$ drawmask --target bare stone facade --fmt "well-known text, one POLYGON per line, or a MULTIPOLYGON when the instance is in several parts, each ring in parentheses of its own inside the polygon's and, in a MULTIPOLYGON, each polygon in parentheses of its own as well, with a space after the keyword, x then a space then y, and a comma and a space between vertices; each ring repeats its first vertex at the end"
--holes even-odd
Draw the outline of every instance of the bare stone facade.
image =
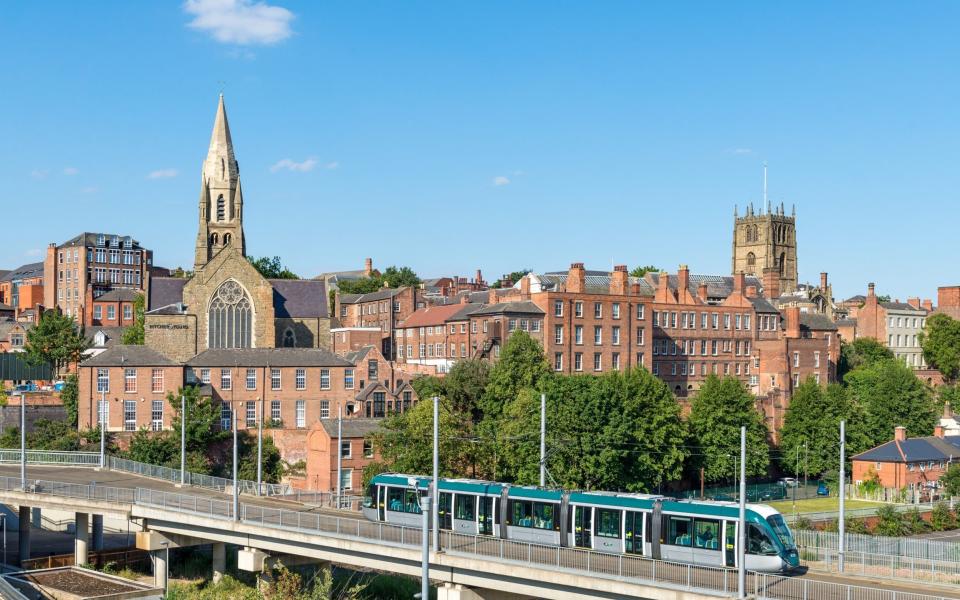
POLYGON ((778 280, 780 293, 790 293, 797 289, 798 278, 797 263, 796 214, 786 215, 782 205, 775 210, 755 214, 751 204, 743 217, 739 217, 735 209, 732 251, 732 274, 742 273, 759 277, 775 271, 778 280))

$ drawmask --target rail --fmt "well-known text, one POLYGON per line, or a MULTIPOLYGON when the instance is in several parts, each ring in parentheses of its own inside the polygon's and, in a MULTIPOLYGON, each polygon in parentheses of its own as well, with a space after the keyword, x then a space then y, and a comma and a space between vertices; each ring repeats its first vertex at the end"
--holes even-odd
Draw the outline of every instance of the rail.
MULTIPOLYGON (((181 483, 181 469, 148 464, 108 455, 107 463, 110 469, 174 483, 181 483)), ((226 478, 194 473, 187 471, 183 479, 187 485, 220 492, 232 490, 234 480, 226 478)), ((293 490, 288 484, 260 483, 260 495, 267 496, 283 496, 291 494, 293 490)), ((248 494, 257 495, 257 482, 246 480, 238 480, 238 486, 241 494, 248 494)))
MULTIPOLYGON (((56 465, 79 466, 100 466, 100 454, 93 452, 58 451, 26 450, 27 465, 56 465)), ((18 449, 0 449, 0 464, 20 463, 22 452, 18 449)))
MULTIPOLYGON (((801 518, 811 522, 835 521, 839 519, 839 511, 820 511, 822 512, 803 513, 795 514, 787 512, 783 513, 785 521, 792 524, 801 518)), ((875 507, 847 510, 844 513, 846 519, 875 517, 880 506, 875 507)), ((933 504, 888 504, 900 513, 908 512, 915 509, 923 512, 932 510, 933 504)))
MULTIPOLYGON (((586 549, 563 548, 483 536, 477 536, 444 531, 441 546, 449 553, 483 557, 494 562, 508 562, 586 574, 603 578, 615 578, 719 595, 729 595, 735 588, 736 573, 732 569, 689 565, 631 555, 609 554, 586 549)), ((241 504, 240 520, 245 523, 276 529, 315 533, 417 549, 421 543, 422 529, 330 515, 241 504)), ((232 501, 140 488, 134 489, 33 480, 29 480, 26 492, 140 505, 228 520, 233 518, 232 501)), ((800 578, 750 572, 748 576, 748 588, 760 600, 948 600, 943 597, 800 578)), ((0 477, 0 490, 23 491, 19 478, 0 477)))
MULTIPOLYGON (((942 561, 960 561, 960 544, 942 541, 919 538, 876 536, 864 534, 845 533, 845 548, 850 551, 871 554, 890 555, 942 561)), ((804 529, 793 529, 796 544, 801 548, 807 547, 837 550, 839 546, 839 533, 804 529)))
MULTIPOLYGON (((943 561, 893 555, 876 554, 844 550, 844 574, 865 577, 876 577, 914 581, 920 583, 948 584, 953 585, 960 583, 960 561, 943 561)), ((802 560, 807 567, 816 571, 838 573, 838 559, 839 553, 836 549, 807 547, 800 550, 802 560)))

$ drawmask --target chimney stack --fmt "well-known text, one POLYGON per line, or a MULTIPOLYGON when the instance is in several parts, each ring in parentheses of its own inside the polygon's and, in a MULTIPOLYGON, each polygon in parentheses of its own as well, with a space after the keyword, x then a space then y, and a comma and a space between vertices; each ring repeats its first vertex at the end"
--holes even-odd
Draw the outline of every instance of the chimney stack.
POLYGON ((704 280, 699 284, 698 289, 698 295, 701 300, 706 304, 708 297, 708 283, 704 280))
POLYGON ((530 280, 529 275, 524 275, 520 280, 520 290, 521 296, 525 299, 529 299, 530 293, 530 280))
POLYGON ((931 299, 924 299, 922 303, 922 308, 928 312, 928 313, 933 312, 933 308, 932 301, 931 299))
POLYGON ((746 296, 749 298, 753 298, 757 297, 758 293, 757 287, 754 285, 750 285, 746 287, 746 296))
POLYGON ((774 267, 768 267, 763 269, 762 276, 762 283, 764 290, 764 297, 768 299, 776 298, 780 296, 780 279, 779 270, 774 267))
POLYGON ((934 432, 934 436, 938 438, 944 438, 944 428, 941 424, 936 424, 934 432))
POLYGON ((785 337, 793 339, 800 339, 800 308, 796 306, 790 306, 785 309, 786 326, 785 329, 785 337))
POLYGON ((628 284, 628 273, 626 265, 616 265, 613 272, 611 273, 610 286, 609 290, 611 295, 625 295, 629 293, 628 284))
POLYGON ((678 298, 682 299, 686 294, 689 288, 689 267, 685 264, 681 264, 678 269, 677 276, 678 279, 677 284, 677 290, 678 298))
POLYGON ((372 277, 373 267, 372 258, 366 258, 365 260, 364 273, 365 277, 372 277))
POLYGON ((566 291, 572 293, 584 293, 585 289, 585 272, 584 263, 578 263, 572 263, 569 270, 566 285, 566 291))
POLYGON ((825 291, 828 286, 828 272, 820 272, 820 287, 821 291, 825 291))
POLYGON ((482 274, 480 269, 477 269, 475 277, 475 281, 477 284, 481 284, 485 283, 483 281, 482 274))
POLYGON ((901 426, 895 426, 894 441, 906 441, 906 431, 905 427, 901 426))
POLYGON ((907 304, 916 309, 920 309, 921 307, 921 301, 919 297, 911 297, 907 299, 907 304))
POLYGON ((745 275, 743 271, 738 271, 734 276, 734 284, 733 293, 743 293, 745 290, 745 275))
POLYGON ((875 297, 875 285, 873 282, 869 282, 871 283, 868 283, 868 289, 867 298, 870 298, 875 297))

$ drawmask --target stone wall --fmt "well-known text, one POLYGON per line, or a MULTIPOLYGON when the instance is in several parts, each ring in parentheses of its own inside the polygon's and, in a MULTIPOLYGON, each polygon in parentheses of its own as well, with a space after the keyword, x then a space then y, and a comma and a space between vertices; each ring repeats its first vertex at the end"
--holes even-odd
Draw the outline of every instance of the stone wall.
POLYGON ((322 348, 331 349, 331 339, 330 335, 331 323, 330 318, 275 318, 275 347, 284 347, 284 334, 289 327, 294 332, 296 347, 305 348, 322 348))
MULTIPOLYGON (((68 418, 66 410, 62 405, 47 405, 33 406, 29 404, 26 407, 26 429, 28 433, 33 432, 36 421, 40 419, 45 419, 55 421, 64 421, 68 418)), ((0 432, 6 431, 9 428, 15 428, 19 429, 21 416, 20 413, 21 410, 19 405, 15 406, 9 405, 0 408, 0 432)))
POLYGON ((198 353, 198 337, 197 316, 192 314, 178 315, 153 315, 147 314, 145 318, 145 345, 178 362, 184 362, 198 353))

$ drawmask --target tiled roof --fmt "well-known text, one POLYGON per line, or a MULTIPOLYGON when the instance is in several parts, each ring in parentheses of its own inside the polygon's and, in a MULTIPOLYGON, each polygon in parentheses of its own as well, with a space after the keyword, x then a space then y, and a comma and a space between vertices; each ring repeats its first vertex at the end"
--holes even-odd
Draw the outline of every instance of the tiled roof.
POLYGON ((183 289, 188 279, 183 278, 161 277, 151 277, 149 287, 148 309, 152 311, 163 307, 182 302, 183 296, 183 289))
POLYGON ((122 338, 123 332, 127 329, 124 327, 92 327, 87 329, 88 337, 91 341, 93 343, 98 332, 102 332, 106 338, 103 347, 108 348, 117 344, 122 338))
MULTIPOLYGON (((384 419, 350 418, 348 419, 342 419, 342 436, 348 438, 366 438, 378 431, 383 420, 384 419)), ((334 437, 338 436, 338 419, 334 418, 318 419, 324 430, 329 436, 334 437)))
POLYGON ((0 269, 0 281, 3 281, 8 273, 10 273, 10 270, 2 269, 0 269))
POLYGON ((778 309, 772 305, 769 301, 762 297, 757 297, 753 298, 749 298, 756 312, 761 313, 779 313, 778 309))
POLYGON ((851 297, 843 301, 846 303, 861 303, 865 301, 866 297, 863 295, 858 294, 851 297))
POLYGON ((356 364, 360 361, 364 359, 366 356, 374 347, 368 345, 359 349, 349 352, 344 355, 344 359, 352 364, 356 364))
POLYGON ((936 460, 949 460, 954 457, 960 457, 960 436, 947 436, 943 438, 932 436, 911 438, 898 442, 894 440, 881 445, 852 457, 853 460, 884 462, 912 462, 936 460))
MULTIPOLYGON (((584 284, 586 293, 609 294, 611 275, 603 271, 585 270, 584 284)), ((560 290, 566 283, 569 272, 563 271, 545 273, 538 276, 546 290, 560 290)), ((640 295, 651 295, 655 292, 648 282, 641 278, 628 277, 628 285, 638 284, 640 288, 640 295)))
POLYGON ((226 367, 231 366, 254 367, 297 367, 328 366, 353 366, 353 364, 325 349, 319 348, 259 348, 255 349, 209 349, 188 360, 186 364, 192 367, 226 367))
POLYGON ((340 300, 341 304, 351 304, 383 300, 392 298, 405 289, 405 287, 399 288, 389 288, 365 294, 344 294, 340 296, 340 300))
POLYGON ((112 302, 116 302, 120 301, 125 302, 134 302, 140 293, 135 290, 127 288, 116 288, 97 297, 94 301, 112 302))
POLYGON ((925 310, 910 305, 910 304, 898 302, 880 302, 879 305, 884 308, 890 310, 903 310, 925 314, 927 312, 925 310))
MULTIPOLYGON (((707 298, 727 298, 734 290, 734 276, 689 274, 689 288, 692 292, 696 292, 702 282, 707 284, 707 298)), ((755 286, 759 292, 762 288, 762 283, 760 279, 749 274, 745 279, 745 286, 755 286)), ((646 275, 654 288, 658 287, 660 274, 651 272, 646 275)), ((670 274, 668 284, 671 290, 677 288, 678 281, 676 274, 670 274)))
POLYGON ((521 314, 525 314, 544 315, 544 311, 531 301, 520 301, 518 302, 509 302, 494 304, 480 309, 472 313, 474 315, 488 315, 512 313, 521 314))
POLYGON ((844 326, 842 327, 849 327, 853 326, 855 327, 857 323, 857 319, 853 318, 846 318, 844 319, 840 319, 835 322, 838 327, 844 326))
POLYGON ((106 234, 85 232, 73 237, 57 247, 78 246, 97 246, 98 236, 103 235, 104 239, 104 243, 103 247, 109 248, 113 237, 117 237, 119 241, 119 248, 123 248, 124 241, 129 240, 132 242, 131 249, 138 249, 141 247, 138 241, 134 240, 129 236, 123 236, 112 234, 106 234))
POLYGON ((467 320, 470 315, 483 308, 486 305, 478 303, 474 303, 470 304, 461 304, 462 308, 447 318, 447 322, 467 320))
POLYGON ((325 282, 321 280, 269 279, 269 283, 273 286, 274 291, 273 298, 275 317, 280 318, 326 318, 328 314, 328 300, 325 282))
POLYGON ((825 315, 817 313, 806 313, 800 312, 800 322, 801 328, 805 328, 813 330, 824 331, 836 331, 838 326, 825 315))
POLYGON ((11 281, 17 279, 22 279, 43 277, 43 262, 36 262, 22 265, 6 273, 0 280, 1 281, 11 281))
POLYGON ((463 311, 464 308, 470 305, 456 304, 429 306, 416 310, 403 323, 402 327, 415 327, 441 325, 447 321, 454 315, 463 311))
POLYGON ((145 366, 174 366, 179 364, 150 347, 138 345, 127 345, 117 344, 97 355, 82 362, 82 366, 90 367, 128 366, 132 367, 145 366))
POLYGON ((11 319, 0 320, 0 339, 7 339, 11 331, 19 325, 21 327, 26 331, 32 328, 34 324, 28 323, 21 323, 11 319))

